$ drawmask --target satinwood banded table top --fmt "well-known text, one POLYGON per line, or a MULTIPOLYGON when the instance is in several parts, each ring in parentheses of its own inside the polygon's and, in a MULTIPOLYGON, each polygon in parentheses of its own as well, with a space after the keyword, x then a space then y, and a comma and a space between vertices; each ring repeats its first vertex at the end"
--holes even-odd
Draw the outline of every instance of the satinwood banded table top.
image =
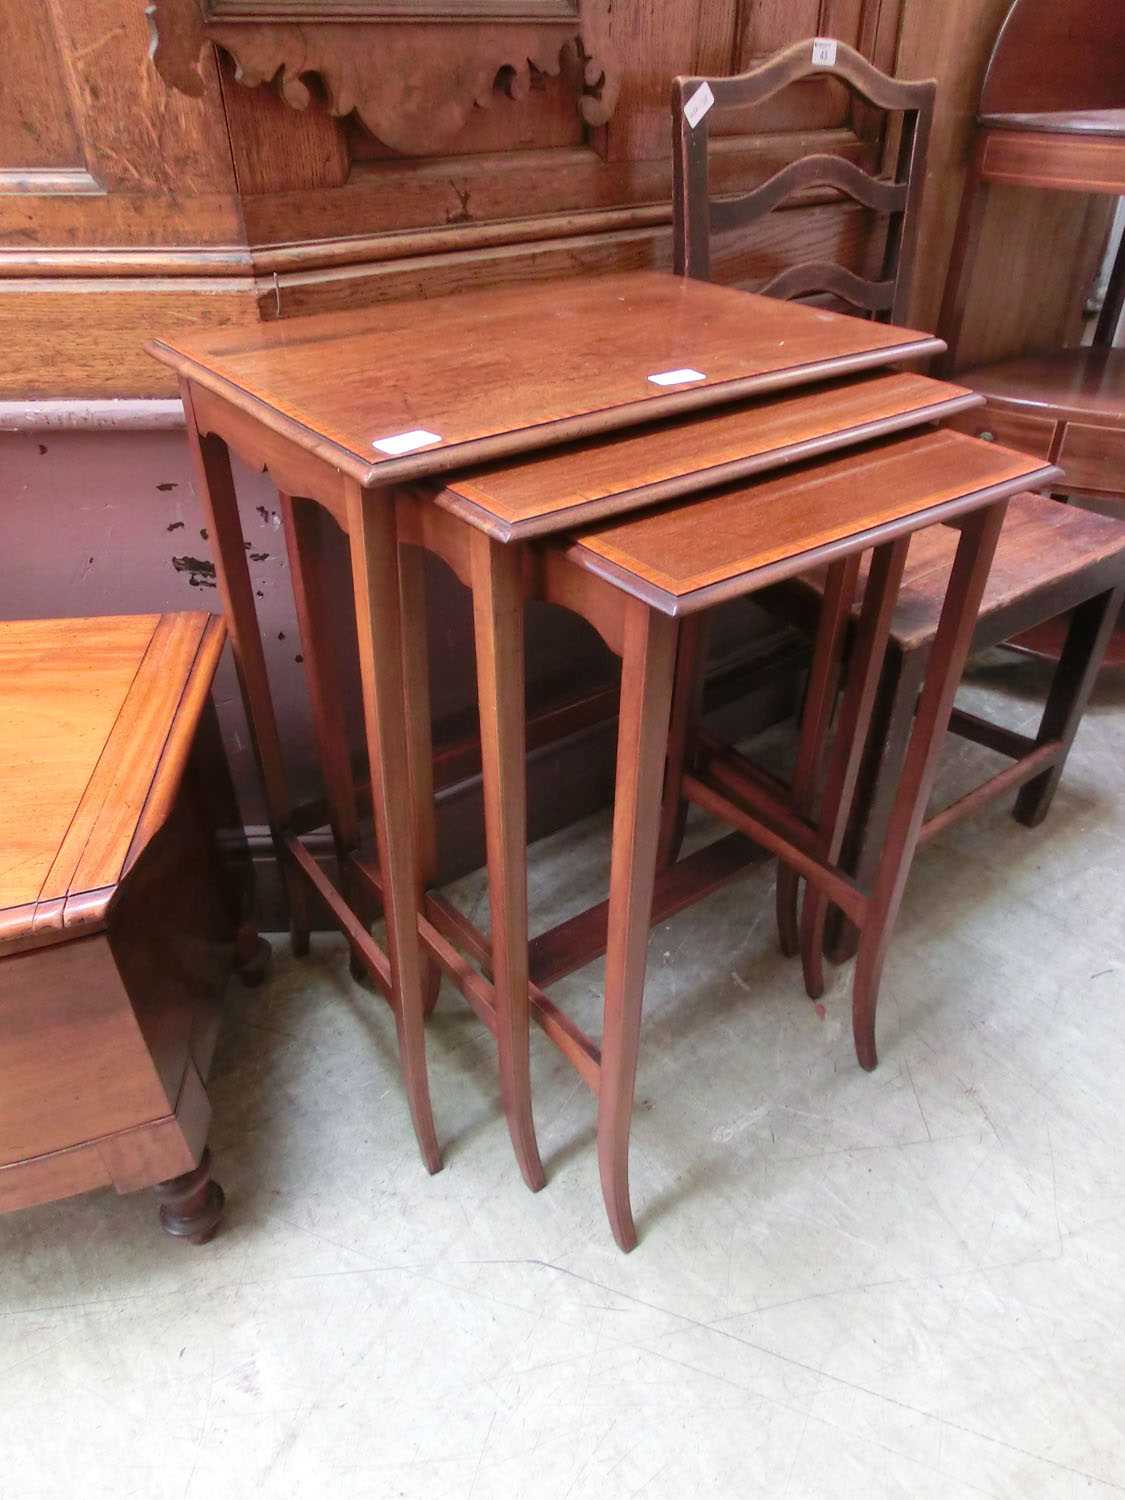
POLYGON ((661 507, 580 533, 568 552, 569 558, 664 612, 679 616, 808 570, 845 550, 871 546, 1016 492, 1051 482, 1061 471, 1041 460, 949 430, 929 430, 877 442, 865 448, 736 487, 725 487, 688 502, 661 507))
POLYGON ((155 357, 366 486, 419 477, 755 395, 940 352, 945 345, 930 335, 659 272, 639 271, 479 291, 254 325, 178 333, 148 345, 155 357))
POLYGON ((118 882, 163 820, 182 771, 225 637, 223 621, 202 611, 98 618, 7 622, 0 624, 0 953, 80 927, 87 931, 101 919, 118 882))
POLYGON ((453 476, 436 496, 437 504, 504 542, 557 531, 808 458, 900 430, 939 420, 983 403, 983 397, 967 389, 907 371, 880 371, 731 405, 548 450, 523 459, 493 464, 453 476))

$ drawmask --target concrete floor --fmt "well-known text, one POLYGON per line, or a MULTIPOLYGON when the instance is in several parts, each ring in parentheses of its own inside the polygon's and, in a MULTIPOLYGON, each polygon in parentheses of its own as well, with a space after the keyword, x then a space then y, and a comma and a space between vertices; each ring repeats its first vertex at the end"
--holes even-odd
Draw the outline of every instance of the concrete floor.
MULTIPOLYGON (((533 1042, 538 1128, 550 1182, 535 1198, 522 1187, 499 1112, 490 1045, 463 1003, 445 993, 429 1037, 432 1087, 448 1165, 432 1180, 421 1169, 397 1080, 390 1014, 349 980, 341 943, 319 939, 312 963, 294 963, 280 943, 271 983, 253 995, 238 989, 215 1076, 213 1146, 230 1207, 221 1237, 201 1251, 164 1240, 147 1196, 97 1195, 0 1219, 0 1499, 220 1500, 224 1497, 592 1500, 596 1497, 828 1500, 1110 1497, 1125 1487, 1125 681, 1101 684, 1048 825, 1028 833, 997 808, 931 846, 917 863, 882 991, 879 1071, 868 1077, 853 1062, 845 977, 837 976, 820 1015, 774 947, 771 866, 653 932, 632 1161, 641 1246, 627 1258, 612 1245, 596 1185, 592 1099, 538 1035, 533 1042)), ((586 903, 604 875, 605 823, 599 819, 536 847, 532 908, 540 924, 586 903)), ((1031 723, 1039 669, 1007 659, 977 671, 969 697, 1022 726, 1031 723)), ((593 966, 558 989, 577 1017, 595 1026, 600 970, 593 966)), ((988 755, 971 747, 952 756, 945 788, 957 789, 988 755)), ((480 917, 483 886, 473 877, 457 894, 480 917)))

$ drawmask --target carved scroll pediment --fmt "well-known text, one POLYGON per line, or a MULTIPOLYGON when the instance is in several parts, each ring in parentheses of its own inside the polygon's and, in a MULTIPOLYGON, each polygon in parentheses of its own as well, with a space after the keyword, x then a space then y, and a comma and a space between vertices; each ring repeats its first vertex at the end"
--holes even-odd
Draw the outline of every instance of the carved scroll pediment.
POLYGON ((611 0, 447 0, 442 5, 419 0, 207 0, 156 0, 148 6, 156 68, 167 85, 195 97, 204 90, 199 57, 209 41, 231 56, 239 81, 250 88, 271 82, 292 108, 308 108, 314 78, 332 115, 356 114, 379 140, 408 155, 434 154, 453 143, 475 109, 491 108, 498 97, 524 98, 536 73, 557 75, 565 66, 576 78, 576 106, 588 125, 603 125, 612 113, 618 89, 616 70, 607 62, 611 0))

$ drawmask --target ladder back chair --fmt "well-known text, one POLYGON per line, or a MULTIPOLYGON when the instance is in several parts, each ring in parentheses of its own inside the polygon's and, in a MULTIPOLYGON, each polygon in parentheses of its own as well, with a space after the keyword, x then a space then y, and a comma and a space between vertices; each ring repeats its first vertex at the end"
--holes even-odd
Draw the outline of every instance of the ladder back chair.
POLYGON ((840 265, 818 260, 786 266, 756 290, 783 299, 826 293, 882 321, 903 322, 905 317, 936 86, 933 81, 907 82, 888 77, 847 45, 823 38, 795 43, 755 70, 729 78, 679 77, 673 82, 674 260, 676 272, 698 279, 711 279, 711 235, 751 226, 792 194, 816 187, 831 188, 889 220, 878 279, 870 279, 840 265), (889 131, 882 155, 890 160, 878 176, 842 155, 814 154, 792 161, 751 191, 735 196, 710 196, 710 130, 717 113, 759 105, 792 84, 814 76, 836 78, 870 107, 900 115, 897 133, 889 131))
MULTIPOLYGON (((678 78, 673 84, 675 266, 683 275, 708 277, 712 235, 756 222, 793 192, 816 185, 831 186, 888 218, 880 281, 868 281, 843 267, 816 260, 784 268, 758 289, 767 296, 796 299, 830 293, 862 316, 905 319, 936 84, 891 80, 847 46, 818 40, 796 44, 748 74, 726 79, 678 78), (710 128, 716 111, 757 104, 779 90, 818 73, 837 78, 870 104, 902 114, 898 132, 888 128, 883 177, 873 178, 845 158, 812 156, 793 161, 747 195, 716 199, 709 195, 708 165, 710 128)), ((1079 568, 1067 548, 1035 556, 1024 544, 1031 522, 1041 537, 1057 534, 1037 495, 1023 494, 1012 501, 998 553, 1006 562, 1002 608, 989 605, 973 644, 977 650, 1039 625, 1063 608, 1083 602, 1051 688, 1041 732, 1032 740, 958 712, 948 726, 960 736, 1003 748, 1014 762, 948 811, 925 822, 924 838, 1009 791, 1025 786, 1015 813, 1024 822, 1044 817, 1109 639, 1103 620, 1113 611, 1115 539, 1096 523, 1095 558, 1079 568)), ((891 628, 886 667, 865 770, 856 792, 849 826, 820 817, 828 857, 839 858, 852 876, 870 877, 878 861, 903 736, 908 733, 918 696, 902 663, 924 663, 936 635, 939 614, 921 566, 907 568, 891 628)), ((810 886, 798 917, 799 874, 782 863, 777 881, 777 920, 782 950, 802 957, 806 988, 815 999, 825 990, 821 954, 827 932, 830 956, 840 961, 855 953, 856 931, 810 886)), ((856 628, 849 626, 834 648, 819 651, 805 697, 792 794, 807 810, 820 793, 824 747, 840 680, 837 657, 856 628)), ((685 635, 678 672, 669 766, 681 777, 704 741, 696 724, 705 644, 701 632, 685 635)), ((840 630, 830 574, 821 572, 763 591, 758 602, 808 632, 840 630)), ((663 865, 676 858, 688 799, 673 797, 669 804, 659 853, 663 865)), ((948 567, 954 550, 933 531, 915 544, 948 567)), ((1084 522, 1066 529, 1082 550, 1091 540, 1084 522)))

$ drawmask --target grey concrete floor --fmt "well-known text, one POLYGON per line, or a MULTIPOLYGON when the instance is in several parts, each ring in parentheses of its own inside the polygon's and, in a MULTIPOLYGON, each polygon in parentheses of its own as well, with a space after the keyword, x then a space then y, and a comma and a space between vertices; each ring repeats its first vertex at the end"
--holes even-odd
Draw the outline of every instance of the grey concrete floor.
MULTIPOLYGON (((597 1191, 592 1099, 540 1036, 534 1039, 535 1112, 550 1182, 537 1197, 523 1189, 499 1111, 491 1045, 460 999, 444 993, 429 1036, 432 1089, 448 1164, 433 1180, 420 1167, 398 1081, 390 1013, 349 979, 341 942, 317 939, 311 962, 293 962, 280 942, 271 982, 253 995, 237 989, 213 1084, 213 1148, 230 1207, 222 1235, 204 1250, 165 1241, 146 1196, 96 1195, 0 1219, 0 1499, 219 1500, 224 1497, 592 1500, 596 1497, 839 1500, 1110 1497, 1125 1486, 1125 681, 1101 684, 1048 824, 1029 833, 997 807, 928 848, 916 864, 882 992, 879 1071, 864 1076, 851 1053, 846 972, 836 974, 821 1015, 774 946, 770 865, 653 932, 632 1159, 641 1244, 628 1258, 613 1247, 597 1191)), ((531 905, 540 924, 587 903, 605 877, 606 823, 599 818, 536 847, 531 905)), ((1031 724, 1042 678, 1035 666, 997 657, 976 671, 965 698, 1020 726, 1031 724)), ((595 965, 558 987, 560 1000, 595 1029, 601 969, 595 965)), ((944 790, 955 791, 991 759, 984 751, 951 748, 944 790)), ((483 882, 473 877, 455 895, 482 918, 483 882)))

